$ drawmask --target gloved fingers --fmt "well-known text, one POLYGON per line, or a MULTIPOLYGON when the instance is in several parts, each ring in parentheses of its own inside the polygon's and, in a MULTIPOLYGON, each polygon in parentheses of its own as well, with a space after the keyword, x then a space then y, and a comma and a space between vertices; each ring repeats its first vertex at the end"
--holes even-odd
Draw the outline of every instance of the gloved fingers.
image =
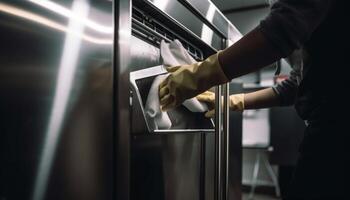
POLYGON ((169 76, 165 78, 159 85, 159 89, 160 89, 166 86, 168 82, 169 78, 169 76))
POLYGON ((166 111, 171 109, 175 107, 175 103, 174 98, 172 95, 168 95, 164 97, 161 101, 160 106, 162 111, 166 111))
POLYGON ((203 93, 196 96, 196 98, 200 101, 210 103, 215 103, 215 97, 214 93, 210 92, 211 91, 207 91, 203 93))
POLYGON ((166 70, 170 73, 174 72, 180 68, 182 66, 172 66, 170 67, 166 67, 166 70))
POLYGON ((169 94, 169 89, 166 85, 165 87, 160 87, 159 90, 159 99, 163 99, 165 96, 169 94))
POLYGON ((212 92, 207 90, 207 91, 204 92, 199 95, 210 97, 214 97, 213 98, 215 97, 215 93, 212 92))
POLYGON ((244 105, 244 95, 242 92, 241 94, 237 94, 233 95, 230 96, 229 101, 230 109, 234 111, 238 111, 242 112, 243 111, 245 106, 244 105))
POLYGON ((162 98, 160 100, 160 106, 162 107, 166 106, 171 103, 172 103, 173 99, 174 99, 173 96, 172 96, 169 94, 166 95, 162 98))
POLYGON ((214 100, 209 97, 205 95, 199 94, 201 95, 197 95, 196 97, 198 101, 212 104, 215 103, 214 100))
POLYGON ((205 117, 209 118, 213 118, 215 115, 215 109, 213 109, 205 113, 205 117))
POLYGON ((159 99, 161 99, 166 95, 169 93, 169 88, 167 87, 168 83, 168 78, 169 76, 159 84, 159 99))

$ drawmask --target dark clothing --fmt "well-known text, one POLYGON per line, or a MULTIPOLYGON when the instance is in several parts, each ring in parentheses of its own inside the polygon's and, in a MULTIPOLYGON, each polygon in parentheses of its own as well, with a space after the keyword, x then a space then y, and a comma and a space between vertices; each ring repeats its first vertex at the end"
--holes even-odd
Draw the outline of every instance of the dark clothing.
POLYGON ((342 87, 350 86, 347 80, 346 68, 347 68, 345 60, 347 56, 345 48, 349 40, 348 36, 345 32, 348 30, 335 31, 339 28, 339 24, 347 24, 346 20, 348 19, 345 13, 345 0, 332 0, 335 2, 326 18, 314 32, 310 40, 305 43, 304 50, 308 55, 304 65, 303 74, 303 80, 299 87, 296 108, 299 114, 303 119, 312 120, 318 119, 322 115, 332 115, 339 116, 340 108, 333 106, 335 102, 339 103, 345 107, 347 105, 342 103, 342 96, 336 96, 334 95, 343 93, 344 91, 342 87))
POLYGON ((280 106, 289 106, 294 105, 296 101, 298 88, 303 78, 302 73, 304 61, 302 59, 302 50, 297 50, 299 51, 294 51, 293 54, 288 57, 287 61, 290 65, 292 68, 289 78, 288 78, 275 86, 273 88, 275 92, 279 97, 280 102, 280 106))
POLYGON ((288 193, 291 200, 298 199, 319 199, 323 198, 334 199, 346 199, 345 195, 347 188, 346 180, 347 176, 346 162, 348 155, 344 147, 346 142, 345 138, 345 134, 348 134, 343 123, 333 118, 334 119, 320 119, 316 122, 311 123, 306 129, 304 139, 300 147, 300 154, 294 176, 291 182, 291 186, 288 193))
POLYGON ((279 165, 278 172, 278 181, 280 189, 281 194, 281 198, 282 200, 286 200, 287 198, 288 191, 290 187, 290 182, 293 177, 295 169, 295 165, 279 165))
POLYGON ((284 56, 288 56, 294 49, 302 48, 304 57, 303 66, 301 72, 302 79, 300 84, 295 84, 295 80, 290 79, 275 88, 281 99, 281 105, 288 104, 294 101, 296 110, 301 118, 308 121, 309 125, 306 129, 303 142, 300 148, 300 154, 289 194, 289 200, 308 199, 345 199, 346 184, 345 179, 347 175, 345 164, 348 156, 345 147, 347 141, 345 137, 350 132, 346 126, 348 122, 344 117, 348 110, 342 94, 350 87, 346 72, 348 65, 345 61, 348 51, 346 50, 349 36, 347 30, 348 18, 344 9, 349 8, 345 5, 346 0, 280 0, 272 6, 271 14, 260 23, 260 29, 266 37, 284 56), (288 92, 296 94, 291 96, 288 92), (297 91, 293 85, 297 87, 297 91))
POLYGON ((285 57, 291 54, 296 49, 300 48, 313 37, 314 32, 324 20, 324 19, 328 17, 329 12, 337 0, 280 0, 273 4, 270 14, 260 23, 260 29, 265 35, 285 57))
POLYGON ((345 13, 345 0, 279 0, 271 7, 271 13, 266 19, 262 21, 259 27, 262 32, 271 43, 279 49, 284 56, 290 55, 295 49, 302 48, 304 60, 303 65, 301 70, 293 73, 301 73, 302 80, 300 84, 296 84, 295 74, 276 88, 281 98, 281 105, 289 105, 294 103, 299 114, 304 119, 310 119, 316 117, 315 109, 322 105, 331 98, 326 96, 335 93, 328 93, 337 88, 333 85, 328 83, 339 83, 345 79, 345 45, 346 28, 342 28, 339 24, 343 25, 347 24, 347 17, 345 13), (339 68, 344 68, 344 70, 339 70, 339 68), (299 87, 297 91, 295 87, 299 87))

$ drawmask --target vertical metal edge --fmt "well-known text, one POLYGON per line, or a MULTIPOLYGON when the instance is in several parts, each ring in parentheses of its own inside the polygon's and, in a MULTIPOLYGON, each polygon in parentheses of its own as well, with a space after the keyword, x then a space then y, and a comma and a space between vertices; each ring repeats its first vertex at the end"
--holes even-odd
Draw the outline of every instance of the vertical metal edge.
MULTIPOLYGON (((223 107, 222 115, 223 119, 222 120, 222 148, 221 146, 222 154, 221 158, 222 172, 222 189, 221 187, 222 193, 222 200, 226 200, 230 197, 228 197, 229 191, 229 179, 228 175, 229 167, 228 168, 229 162, 229 83, 227 83, 222 86, 223 104, 222 109, 223 107)), ((223 48, 225 48, 229 46, 229 42, 227 39, 223 39, 225 40, 222 40, 222 44, 223 48)))
POLYGON ((114 108, 113 107, 114 115, 114 123, 113 127, 114 137, 114 169, 113 198, 119 200, 130 200, 130 145, 129 98, 129 72, 129 59, 130 49, 129 49, 131 37, 131 12, 132 0, 119 0, 114 2, 114 23, 115 27, 114 38, 114 65, 113 63, 114 71, 113 76, 114 84, 113 90, 114 94, 113 96, 114 108))
POLYGON ((203 134, 200 134, 201 145, 200 162, 200 185, 199 198, 200 200, 204 200, 205 198, 205 185, 206 175, 205 171, 206 167, 206 133, 201 133, 203 134))
POLYGON ((222 162, 223 174, 223 200, 228 200, 228 193, 229 187, 228 189, 229 173, 229 83, 226 83, 223 87, 223 94, 224 98, 223 105, 224 103, 223 110, 223 154, 222 162))
POLYGON ((221 193, 222 189, 221 184, 222 183, 221 176, 222 178, 221 171, 221 112, 221 86, 217 86, 215 89, 215 100, 216 98, 215 105, 215 182, 214 187, 215 185, 214 193, 215 197, 213 198, 216 200, 221 200, 221 193))

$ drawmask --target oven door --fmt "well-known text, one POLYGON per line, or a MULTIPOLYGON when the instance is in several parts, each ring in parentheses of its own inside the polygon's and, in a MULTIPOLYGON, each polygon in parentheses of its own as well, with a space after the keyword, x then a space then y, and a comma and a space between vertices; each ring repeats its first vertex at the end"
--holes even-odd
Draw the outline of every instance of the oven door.
POLYGON ((171 123, 171 127, 163 128, 158 128, 155 118, 148 115, 145 110, 146 103, 152 84, 156 77, 160 75, 164 75, 168 74, 163 65, 148 68, 131 72, 130 75, 130 82, 132 86, 133 92, 133 98, 137 98, 136 103, 137 101, 138 105, 133 105, 140 107, 149 133, 189 133, 214 132, 214 123, 212 119, 205 117, 203 112, 192 112, 184 106, 182 105, 176 108, 166 112, 167 116, 168 116, 171 123))

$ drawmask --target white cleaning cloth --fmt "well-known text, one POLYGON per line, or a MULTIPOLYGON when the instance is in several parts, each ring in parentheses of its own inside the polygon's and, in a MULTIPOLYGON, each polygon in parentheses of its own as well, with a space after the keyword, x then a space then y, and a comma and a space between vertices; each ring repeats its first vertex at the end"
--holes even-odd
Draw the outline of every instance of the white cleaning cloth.
MULTIPOLYGON (((170 129, 172 125, 171 121, 167 113, 160 110, 159 95, 159 85, 168 75, 160 75, 155 78, 153 82, 146 100, 145 111, 148 123, 151 127, 150 128, 155 130, 160 129, 170 129)), ((194 63, 196 60, 191 57, 178 40, 171 42, 172 43, 161 42, 161 56, 163 60, 163 66, 174 66, 194 63)), ((206 104, 199 101, 195 98, 191 98, 182 103, 183 105, 192 112, 205 112, 209 110, 206 104)))
POLYGON ((145 110, 146 116, 148 120, 148 124, 152 127, 151 128, 155 130, 160 129, 168 129, 170 128, 172 124, 170 119, 167 113, 160 110, 159 95, 159 84, 169 75, 158 75, 154 80, 150 89, 146 102, 145 110))
MULTIPOLYGON (((163 65, 166 66, 175 66, 182 65, 191 64, 196 62, 196 60, 190 56, 186 49, 184 48, 179 40, 174 40, 174 41, 170 43, 166 43, 165 41, 161 41, 161 56, 163 60, 163 65)), ((206 104, 197 100, 196 98, 191 98, 182 103, 186 108, 193 112, 204 112, 208 111, 208 108, 206 104)))
POLYGON ((160 47, 161 51, 161 56, 163 60, 163 65, 168 66, 175 66, 182 65, 191 64, 196 62, 196 60, 190 56, 185 48, 184 48, 179 40, 175 40, 171 43, 167 43, 163 40, 162 39, 160 47))

